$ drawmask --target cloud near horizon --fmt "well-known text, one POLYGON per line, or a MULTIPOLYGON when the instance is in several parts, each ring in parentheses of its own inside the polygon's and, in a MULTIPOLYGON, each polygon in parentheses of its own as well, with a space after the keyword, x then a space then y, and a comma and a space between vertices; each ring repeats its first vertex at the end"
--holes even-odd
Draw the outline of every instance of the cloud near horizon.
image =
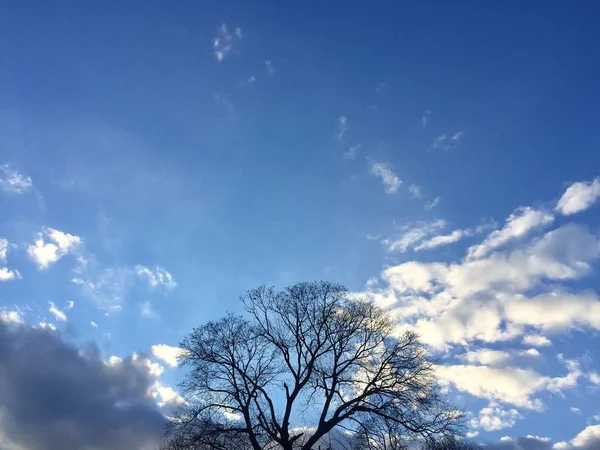
MULTIPOLYGON (((94 344, 80 349, 64 342, 60 334, 48 327, 35 328, 5 321, 0 316, 0 418, 0 444, 9 449, 45 450, 49 448, 68 450, 79 450, 86 448, 97 450, 154 450, 161 441, 166 420, 156 399, 162 400, 158 388, 165 390, 165 386, 157 385, 160 370, 146 358, 133 355, 123 358, 113 358, 108 362, 102 361, 94 344)), ((169 406, 178 399, 168 395, 162 406, 169 406)))

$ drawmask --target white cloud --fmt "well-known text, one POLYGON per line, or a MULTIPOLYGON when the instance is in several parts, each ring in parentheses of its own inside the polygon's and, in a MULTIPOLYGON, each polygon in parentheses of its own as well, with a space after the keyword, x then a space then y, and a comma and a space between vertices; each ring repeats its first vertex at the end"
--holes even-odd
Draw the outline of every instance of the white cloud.
POLYGON ((422 187, 415 184, 414 184, 409 187, 409 192, 412 197, 416 198, 420 198, 422 195, 422 187))
POLYGON ((573 294, 557 292, 546 293, 527 298, 520 294, 501 298, 505 303, 506 318, 513 323, 531 326, 544 331, 550 331, 591 328, 600 329, 600 302, 595 294, 573 294))
POLYGON ((275 70, 273 66, 272 61, 268 60, 265 60, 265 68, 269 76, 273 76, 275 72, 275 70))
MULTIPOLYGON (((17 271, 10 270, 6 267, 0 267, 0 281, 6 281, 20 278, 20 273, 17 271)), ((4 238, 0 238, 0 264, 6 264, 8 251, 10 246, 8 240, 4 238)))
POLYGON ((570 411, 576 414, 581 414, 581 410, 579 408, 575 407, 570 407, 570 411))
POLYGON ((449 383, 462 392, 466 392, 474 396, 502 402, 524 408, 538 410, 542 410, 543 406, 541 400, 530 398, 534 393, 542 388, 543 384, 542 377, 534 371, 523 369, 512 369, 496 367, 463 365, 437 366, 438 376, 442 383, 449 383))
POLYGON ((557 450, 597 450, 600 446, 600 425, 589 425, 574 438, 568 442, 560 442, 555 444, 553 448, 557 450))
POLYGON ((600 177, 590 182, 579 182, 571 184, 566 190, 558 202, 555 209, 563 215, 571 215, 582 211, 592 206, 600 197, 600 177))
POLYGON ((186 404, 185 400, 174 390, 170 387, 162 385, 158 380, 154 385, 152 389, 152 395, 157 401, 158 406, 162 408, 162 407, 169 406, 175 407, 186 404))
POLYGON ((45 269, 73 250, 77 246, 80 244, 81 240, 78 236, 73 235, 51 228, 45 228, 44 233, 39 233, 34 244, 28 245, 28 253, 31 259, 38 264, 39 269, 45 269), (48 238, 49 242, 45 242, 44 235, 48 238))
POLYGON ((0 281, 6 281, 20 278, 20 273, 17 271, 9 270, 8 268, 4 267, 0 267, 0 281))
POLYGON ((566 375, 553 377, 542 375, 530 369, 503 367, 505 366, 494 367, 483 365, 455 365, 437 366, 436 371, 440 380, 444 384, 450 384, 460 391, 495 402, 500 402, 522 408, 542 411, 545 407, 541 399, 533 397, 543 391, 547 391, 559 394, 568 389, 574 388, 582 374, 576 361, 568 360, 562 360, 568 371, 566 375))
POLYGON ((346 133, 348 129, 348 120, 346 116, 340 116, 338 119, 338 130, 336 135, 335 136, 335 140, 342 142, 346 133))
POLYGON ((527 335, 523 337, 523 341, 522 342, 527 345, 531 345, 537 347, 548 346, 552 345, 552 343, 546 336, 540 335, 527 335))
POLYGON ((549 224, 553 222, 554 218, 550 213, 528 207, 519 208, 510 215, 507 219, 505 225, 502 229, 493 231, 482 243, 469 249, 468 258, 480 258, 513 240, 525 236, 531 231, 535 229, 549 224))
POLYGON ((0 321, 5 323, 19 325, 24 323, 23 319, 21 315, 18 311, 2 309, 0 309, 0 321))
POLYGON ((146 279, 150 287, 154 288, 158 286, 163 286, 168 289, 174 289, 177 285, 171 273, 170 273, 165 269, 158 266, 153 270, 145 266, 141 265, 136 265, 135 269, 138 276, 146 279))
POLYGON ((520 361, 527 359, 537 358, 542 355, 536 349, 532 348, 525 350, 515 351, 517 350, 498 350, 483 348, 484 349, 469 350, 463 354, 457 356, 458 359, 465 361, 473 365, 499 366, 506 367, 513 367, 520 361))
POLYGON ((592 372, 588 374, 589 381, 596 385, 599 385, 600 387, 600 374, 599 374, 596 372, 592 372))
POLYGON ((229 32, 226 24, 222 24, 217 31, 217 36, 213 38, 212 43, 215 56, 220 63, 225 59, 232 49, 233 45, 235 41, 242 38, 242 30, 238 27, 233 34, 229 32))
POLYGON ((38 325, 40 328, 53 331, 57 331, 57 327, 54 324, 45 322, 40 322, 38 325))
POLYGON ((28 192, 32 189, 33 185, 31 178, 23 175, 17 171, 11 168, 7 163, 3 165, 0 165, 0 190, 8 193, 21 194, 28 192))
POLYGON ((161 360, 167 364, 172 367, 176 367, 178 363, 177 358, 182 355, 182 351, 179 347, 175 347, 163 344, 159 344, 157 345, 152 345, 151 349, 153 356, 161 360))
POLYGON ((99 326, 93 321, 91 321, 90 324, 93 328, 97 328, 99 326))
MULTIPOLYGON (((593 293, 573 293, 548 286, 542 293, 531 295, 529 290, 544 286, 548 282, 557 282, 578 279, 590 273, 591 263, 598 260, 600 253, 597 237, 584 228, 576 225, 565 225, 510 251, 495 252, 485 258, 452 263, 411 261, 387 268, 381 275, 384 285, 372 285, 362 294, 387 307, 391 307, 402 323, 401 328, 415 328, 424 342, 439 349, 454 343, 464 344, 473 340, 488 342, 503 341, 542 331, 546 334, 572 329, 600 328, 600 303, 593 293)), ((405 237, 398 248, 412 240, 405 237)))
POLYGON ((67 301, 67 309, 73 309, 75 304, 74 301, 70 300, 72 301, 67 301))
POLYGON ((8 246, 9 248, 8 240, 4 238, 0 238, 0 263, 4 264, 7 260, 8 246))
POLYGON ((49 308, 49 312, 54 316, 56 320, 63 321, 67 321, 67 317, 65 313, 57 308, 53 302, 49 302, 50 307, 49 308))
POLYGON ((487 407, 481 409, 477 418, 471 420, 470 423, 471 427, 476 428, 482 428, 486 431, 497 431, 503 429, 512 427, 521 416, 519 412, 514 408, 504 409, 492 401, 487 407))
POLYGON ((436 233, 447 225, 442 219, 429 222, 422 222, 411 228, 405 226, 403 232, 397 239, 386 239, 381 242, 386 247, 387 251, 392 252, 397 251, 404 252, 411 248, 417 249, 419 243, 429 236, 436 233))
POLYGON ((371 172, 372 174, 381 178, 384 188, 385 192, 389 194, 393 194, 397 192, 402 182, 398 176, 393 172, 387 164, 383 163, 373 163, 371 166, 371 172))
POLYGON ((468 351, 464 354, 459 357, 463 359, 472 364, 474 363, 482 365, 495 365, 505 363, 509 360, 511 356, 508 352, 504 351, 487 349, 479 349, 481 350, 468 351))

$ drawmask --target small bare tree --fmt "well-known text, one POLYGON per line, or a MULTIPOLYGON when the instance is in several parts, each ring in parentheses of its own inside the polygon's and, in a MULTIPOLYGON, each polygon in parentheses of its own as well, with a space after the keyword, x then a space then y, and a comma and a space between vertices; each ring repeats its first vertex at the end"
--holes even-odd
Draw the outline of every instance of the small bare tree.
POLYGON ((460 440, 453 437, 446 437, 440 440, 428 442, 422 448, 422 450, 481 450, 484 448, 477 444, 476 443, 464 440, 460 440))
POLYGON ((242 299, 248 318, 230 315, 195 329, 182 341, 181 365, 190 369, 180 391, 187 404, 172 421, 167 449, 307 450, 327 447, 327 437, 340 432, 363 439, 366 448, 397 450, 403 447, 376 447, 378 439, 384 436, 384 442, 396 443, 397 438, 428 440, 458 433, 463 414, 447 404, 439 390, 424 347, 412 331, 395 336, 395 321, 387 313, 370 302, 354 298, 342 286, 325 282, 295 284, 280 291, 263 287, 249 291, 242 299))

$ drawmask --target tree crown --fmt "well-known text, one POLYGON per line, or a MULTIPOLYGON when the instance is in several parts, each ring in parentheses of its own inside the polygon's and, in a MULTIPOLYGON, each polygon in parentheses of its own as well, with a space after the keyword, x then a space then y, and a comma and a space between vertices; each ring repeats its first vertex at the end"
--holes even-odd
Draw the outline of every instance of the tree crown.
POLYGON ((243 448, 261 450, 273 448, 310 450, 335 436, 351 436, 354 447, 390 450, 404 448, 406 442, 417 439, 429 440, 459 432, 462 413, 446 403, 438 388, 426 350, 413 332, 395 334, 396 320, 371 302, 355 298, 342 286, 326 282, 296 284, 280 290, 263 286, 249 291, 242 298, 247 317, 231 314, 195 329, 183 339, 181 364, 190 370, 180 388, 187 405, 172 422, 170 448, 209 449, 243 448), (301 417, 306 427, 291 423, 301 417))

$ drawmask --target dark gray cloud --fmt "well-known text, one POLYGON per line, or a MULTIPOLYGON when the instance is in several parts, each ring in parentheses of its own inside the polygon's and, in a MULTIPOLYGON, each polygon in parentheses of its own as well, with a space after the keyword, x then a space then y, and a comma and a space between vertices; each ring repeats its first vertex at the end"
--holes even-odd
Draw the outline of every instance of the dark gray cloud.
POLYGON ((14 449, 40 450, 44 449, 81 450, 143 450, 155 448, 162 438, 164 427, 164 419, 149 391, 156 379, 149 371, 146 361, 141 358, 130 357, 115 365, 108 365, 103 362, 96 347, 92 345, 83 350, 66 343, 57 334, 47 330, 6 324, 0 320, 0 449, 14 449))
POLYGON ((521 437, 492 444, 488 444, 483 447, 486 450, 548 450, 552 449, 553 444, 551 441, 541 438, 533 436, 529 436, 525 437, 521 437))

